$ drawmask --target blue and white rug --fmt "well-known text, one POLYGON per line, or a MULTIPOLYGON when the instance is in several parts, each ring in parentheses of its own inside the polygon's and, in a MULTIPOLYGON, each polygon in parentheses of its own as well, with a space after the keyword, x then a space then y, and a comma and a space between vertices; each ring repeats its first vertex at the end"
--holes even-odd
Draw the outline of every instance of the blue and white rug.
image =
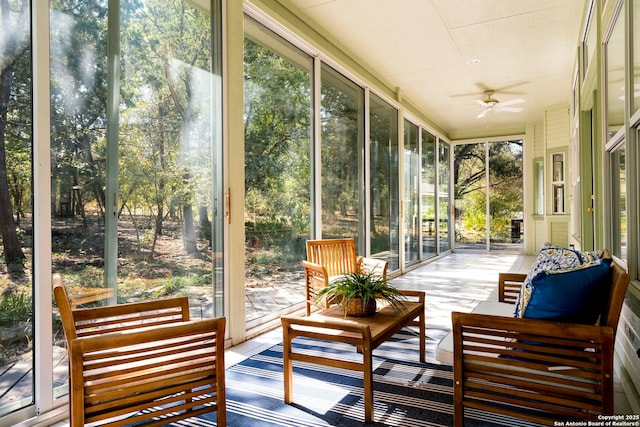
MULTIPOLYGON (((416 427, 451 426, 453 422, 452 370, 450 366, 433 363, 420 363, 418 355, 418 336, 410 331, 402 331, 374 351, 374 424, 364 424, 364 403, 361 373, 347 370, 298 362, 294 362, 293 391, 294 404, 284 404, 283 387, 282 344, 276 345, 226 370, 227 425, 231 427, 269 427, 276 426, 299 427, 334 426, 344 427, 359 426, 387 426, 416 427)), ((361 360, 353 346, 316 340, 296 338, 293 343, 297 350, 312 353, 332 353, 335 358, 361 360)), ((466 426, 531 426, 532 424, 498 415, 468 409, 466 426)), ((215 427, 215 414, 172 424, 179 426, 215 427)), ((445 331, 428 330, 427 351, 431 357, 437 340, 445 331)))

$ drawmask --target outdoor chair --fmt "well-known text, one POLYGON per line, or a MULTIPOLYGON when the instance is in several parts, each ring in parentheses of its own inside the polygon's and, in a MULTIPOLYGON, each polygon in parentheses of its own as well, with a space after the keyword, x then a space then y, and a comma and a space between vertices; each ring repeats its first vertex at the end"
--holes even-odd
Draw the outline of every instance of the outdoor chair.
POLYGON ((92 308, 72 309, 60 275, 54 277, 54 292, 68 345, 70 405, 70 427, 78 427, 87 424, 98 426, 113 426, 130 425, 151 426, 168 425, 178 420, 216 411, 217 426, 226 426, 225 376, 224 351, 225 317, 190 321, 188 301, 186 297, 165 299, 92 308))
POLYGON ((333 279, 344 274, 359 272, 371 273, 386 278, 388 262, 383 260, 366 257, 357 256, 355 241, 353 238, 341 238, 337 239, 307 240, 306 244, 307 252, 307 260, 302 262, 305 273, 305 282, 307 306, 307 316, 311 311, 311 307, 315 305, 315 299, 318 291, 333 279))
MULTIPOLYGON (((600 318, 596 324, 575 323, 567 321, 525 317, 521 318, 492 314, 498 305, 513 306, 526 278, 527 274, 503 274, 500 278, 500 302, 483 302, 471 313, 452 312, 453 331, 439 343, 437 347, 449 347, 453 342, 454 426, 464 426, 465 412, 483 410, 552 426, 556 420, 580 419, 595 420, 614 412, 613 369, 615 336, 630 277, 617 263, 611 262, 611 273, 606 279, 590 278, 599 267, 577 269, 561 274, 539 274, 538 294, 556 288, 544 286, 542 281, 576 291, 571 293, 572 299, 580 298, 578 292, 590 283, 597 283, 606 295, 600 295, 595 306, 584 304, 600 318)), ((438 348, 436 354, 445 355, 449 353, 438 348)), ((551 302, 557 302, 560 298, 554 293, 551 302)))

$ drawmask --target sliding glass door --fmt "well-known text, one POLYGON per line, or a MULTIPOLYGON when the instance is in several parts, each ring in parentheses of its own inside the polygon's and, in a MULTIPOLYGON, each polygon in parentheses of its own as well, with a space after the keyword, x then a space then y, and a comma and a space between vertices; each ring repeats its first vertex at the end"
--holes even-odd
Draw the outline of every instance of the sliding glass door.
POLYGON ((399 269, 399 234, 398 211, 399 205, 398 110, 374 94, 370 94, 369 110, 370 126, 369 156, 370 170, 370 253, 372 257, 387 260, 389 272, 399 269))
POLYGON ((449 194, 451 185, 450 178, 451 174, 450 169, 450 157, 452 149, 448 144, 441 142, 438 145, 438 150, 437 173, 438 175, 436 193, 437 197, 437 227, 439 252, 444 252, 451 249, 451 233, 452 221, 450 221, 450 215, 451 207, 449 194))
POLYGON ((467 144, 455 146, 453 163, 455 206, 455 244, 457 250, 522 252, 524 248, 523 205, 523 140, 509 140, 505 141, 467 144))
MULTIPOLYGON (((119 3, 87 0, 58 0, 51 3, 51 197, 52 271, 62 275, 74 306, 92 306, 179 295, 189 296, 193 318, 224 316, 222 263, 223 221, 221 121, 220 38, 212 25, 220 9, 215 1, 210 9, 179 0, 148 0, 121 4, 117 11, 108 7, 119 3)), ((63 394, 66 362, 55 359, 56 396, 63 394)), ((64 342, 61 329, 55 328, 54 358, 62 357, 64 342)))
POLYGON ((300 261, 305 258, 305 243, 311 233, 312 75, 313 59, 250 18, 245 17, 244 69, 245 199, 245 310, 246 322, 264 321, 273 316, 279 316, 281 311, 304 301, 303 271, 300 261))
POLYGON ((322 228, 322 238, 352 237, 357 239, 358 253, 364 253, 364 243, 362 239, 364 235, 364 158, 363 154, 364 140, 364 89, 327 65, 322 63, 321 72, 321 138, 322 228))
POLYGON ((420 178, 419 135, 419 127, 405 119, 404 126, 404 168, 403 172, 404 182, 404 191, 403 206, 405 265, 409 265, 419 260, 420 252, 420 211, 419 200, 420 178))
POLYGON ((474 144, 456 145, 454 149, 454 182, 455 224, 455 246, 457 250, 467 249, 480 250, 487 250, 487 192, 486 159, 486 143, 475 143, 474 144))
POLYGON ((424 259, 436 255, 437 251, 436 226, 436 166, 436 156, 437 140, 435 136, 423 129, 421 133, 422 134, 421 143, 422 148, 421 153, 421 184, 420 191, 421 213, 421 234, 422 250, 421 257, 424 259))
POLYGON ((0 48, 0 258, 0 416, 29 406, 34 403, 34 298, 33 249, 34 237, 32 196, 33 143, 32 107, 31 26, 31 10, 28 2, 20 3, 4 1, 0 3, 0 16, 2 20, 2 34, 0 48))

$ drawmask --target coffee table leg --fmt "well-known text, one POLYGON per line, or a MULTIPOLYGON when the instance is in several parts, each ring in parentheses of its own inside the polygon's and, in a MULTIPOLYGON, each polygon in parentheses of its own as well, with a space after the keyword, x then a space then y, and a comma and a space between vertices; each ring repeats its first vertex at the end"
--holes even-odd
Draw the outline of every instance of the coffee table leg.
POLYGON ((419 321, 420 339, 419 343, 420 357, 420 362, 425 363, 426 361, 426 346, 425 342, 426 338, 426 328, 425 313, 423 309, 419 317, 419 321))
POLYGON ((372 368, 373 370, 372 357, 372 350, 371 346, 364 345, 362 353, 363 355, 363 383, 365 419, 365 423, 372 423, 373 421, 374 408, 373 397, 373 375, 372 368))
POLYGON ((284 395, 284 399, 285 403, 290 404, 293 402, 292 395, 293 390, 292 377, 292 361, 290 357, 291 351, 291 340, 289 334, 289 330, 288 325, 283 325, 283 363, 284 395))

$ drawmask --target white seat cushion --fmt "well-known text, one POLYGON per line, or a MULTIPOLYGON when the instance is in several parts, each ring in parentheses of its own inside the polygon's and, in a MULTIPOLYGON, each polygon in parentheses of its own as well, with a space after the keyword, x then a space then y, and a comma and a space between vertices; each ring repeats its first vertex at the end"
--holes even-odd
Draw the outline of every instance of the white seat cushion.
MULTIPOLYGON (((514 304, 495 301, 482 301, 472 311, 473 313, 494 315, 506 317, 513 317, 514 313, 514 304)), ((435 354, 435 359, 444 364, 453 365, 454 360, 453 353, 453 336, 452 332, 448 332, 439 342, 436 347, 435 354)))

